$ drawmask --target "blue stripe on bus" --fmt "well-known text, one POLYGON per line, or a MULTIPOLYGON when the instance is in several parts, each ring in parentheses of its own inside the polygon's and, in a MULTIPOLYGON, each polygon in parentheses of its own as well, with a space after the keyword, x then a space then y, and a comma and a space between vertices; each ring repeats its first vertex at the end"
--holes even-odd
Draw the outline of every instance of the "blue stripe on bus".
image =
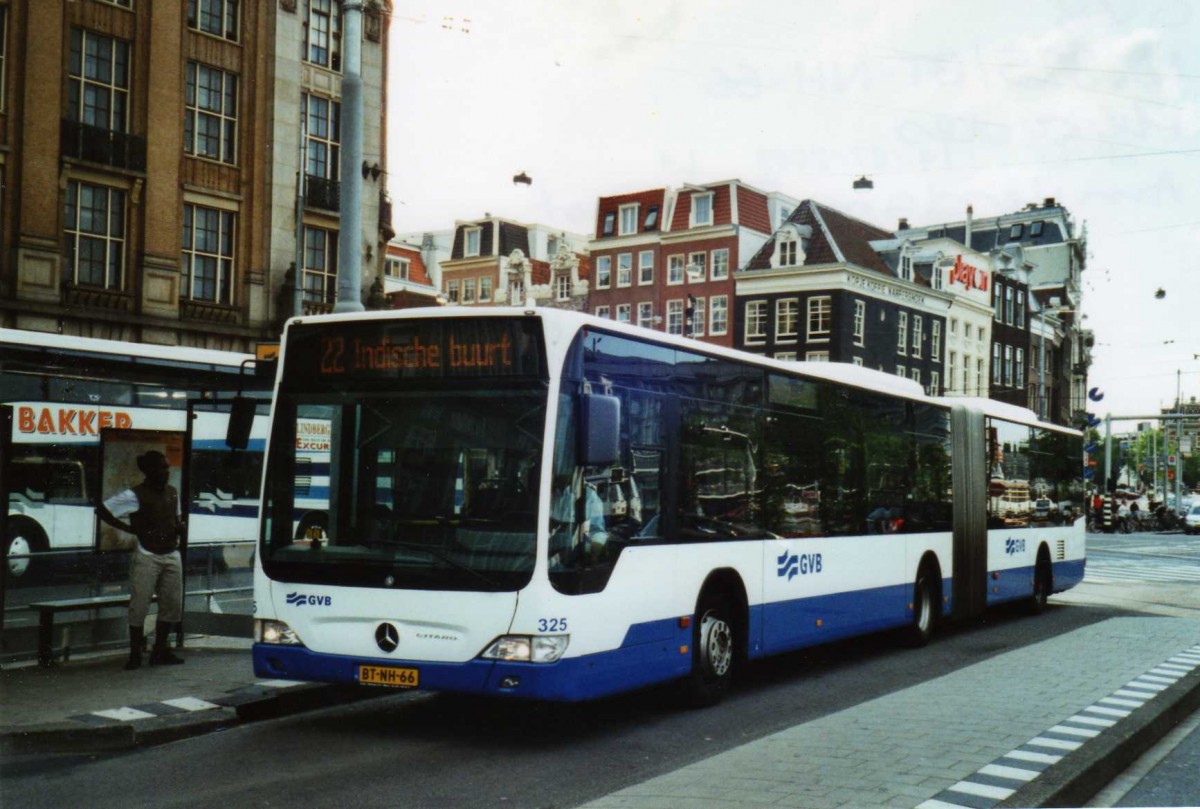
MULTIPOLYGON (((691 669, 692 628, 679 626, 678 617, 632 625, 618 649, 562 660, 551 665, 474 660, 459 664, 325 655, 300 647, 255 644, 253 651, 255 676, 320 682, 356 682, 358 664, 410 667, 419 671, 421 689, 467 692, 541 700, 578 701, 593 699, 685 676, 691 669), (502 682, 516 678, 519 684, 502 688, 502 682)), ((912 584, 802 599, 750 608, 750 637, 758 637, 763 631, 765 614, 769 616, 768 626, 777 627, 790 620, 809 622, 813 628, 799 633, 775 630, 751 657, 764 656, 766 644, 770 653, 819 644, 865 632, 903 625, 909 620, 907 606, 912 596, 912 584), (820 629, 808 618, 819 614, 826 616, 820 629)), ((950 579, 942 581, 945 594, 950 592, 950 579)))
MULTIPOLYGON (((996 571, 989 573, 987 605, 995 605, 1010 601, 1032 597, 1035 571, 1033 565, 996 571)), ((1061 592, 1078 584, 1083 580, 1086 564, 1084 559, 1052 563, 1054 592, 1061 592)))

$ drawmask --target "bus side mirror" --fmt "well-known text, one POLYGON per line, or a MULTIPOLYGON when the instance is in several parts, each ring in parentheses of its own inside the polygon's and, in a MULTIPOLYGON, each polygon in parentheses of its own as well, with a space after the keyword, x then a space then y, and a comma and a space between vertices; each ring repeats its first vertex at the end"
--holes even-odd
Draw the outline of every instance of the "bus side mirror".
POLYGON ((616 396, 592 394, 581 395, 580 409, 581 421, 579 433, 581 444, 579 448, 579 465, 609 467, 619 460, 620 414, 620 401, 616 396))
POLYGON ((232 401, 227 428, 226 445, 233 449, 247 449, 249 438, 257 408, 257 401, 252 398, 238 396, 232 401))

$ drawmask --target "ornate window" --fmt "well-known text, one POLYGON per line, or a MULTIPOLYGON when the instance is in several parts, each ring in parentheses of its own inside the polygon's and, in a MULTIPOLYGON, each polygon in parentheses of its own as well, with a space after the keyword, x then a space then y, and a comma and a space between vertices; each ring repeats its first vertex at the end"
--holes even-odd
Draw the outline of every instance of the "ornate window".
POLYGON ((611 287, 612 280, 611 261, 611 256, 599 256, 596 261, 596 283, 597 289, 607 289, 611 287))
POLYGON ((795 298, 776 300, 775 327, 777 340, 794 341, 798 334, 799 301, 795 298))
POLYGON ((235 42, 238 41, 238 0, 188 0, 187 9, 188 26, 193 29, 235 42))
POLYGON ((620 205, 619 214, 620 218, 618 235, 632 235, 637 233, 638 212, 639 206, 635 204, 620 205))
POLYGON ((683 335, 684 319, 684 303, 681 299, 667 301, 667 333, 677 335, 683 335))
POLYGON ((744 340, 746 344, 764 343, 767 335, 767 302, 759 300, 746 302, 744 340))
POLYGON ((126 192, 117 189, 73 180, 67 183, 64 223, 66 242, 66 277, 71 283, 119 290, 123 288, 126 245, 126 192))
POLYGON ((654 252, 650 250, 646 250, 639 253, 639 285, 648 285, 653 283, 654 269, 654 252))
POLYGON ((194 62, 188 62, 186 70, 185 122, 185 153, 191 154, 232 164, 236 162, 236 147, 238 77, 234 74, 194 62))
POLYGON ((709 192, 707 193, 698 193, 692 195, 691 219, 690 226, 695 227, 708 226, 713 224, 713 194, 709 192))
POLYGON ((728 296, 723 295, 709 297, 709 335, 718 336, 726 334, 728 330, 728 296))
POLYGON ((340 3, 336 0, 307 0, 307 9, 305 23, 304 60, 336 71, 341 69, 341 56, 340 52, 341 30, 340 3))
POLYGON ((328 98, 303 93, 302 102, 307 117, 306 134, 306 172, 309 176, 330 180, 337 180, 339 175, 340 130, 340 104, 328 98))
POLYGON ((184 204, 182 242, 182 279, 180 298, 229 305, 233 303, 236 216, 233 212, 194 204, 184 204))
POLYGON ((715 281, 728 279, 729 271, 729 248, 722 248, 712 251, 711 279, 715 281))
POLYGON ((810 297, 807 304, 807 339, 828 339, 830 334, 832 321, 831 300, 830 296, 810 297))
POLYGON ((78 28, 71 28, 67 117, 71 120, 110 131, 127 132, 128 123, 130 46, 127 42, 78 28))
POLYGON ((302 293, 305 301, 317 303, 332 303, 336 300, 337 280, 337 231, 304 225, 304 259, 302 277, 302 293))
POLYGON ((571 279, 569 275, 565 273, 559 273, 555 279, 555 299, 560 302, 570 300, 570 295, 571 279))

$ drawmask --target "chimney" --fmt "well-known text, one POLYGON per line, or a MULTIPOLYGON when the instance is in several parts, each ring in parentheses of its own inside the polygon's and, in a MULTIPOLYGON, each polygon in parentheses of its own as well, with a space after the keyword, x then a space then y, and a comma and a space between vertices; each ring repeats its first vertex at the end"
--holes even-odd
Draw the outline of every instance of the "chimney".
POLYGON ((909 229, 909 225, 908 221, 906 217, 900 217, 898 223, 898 231, 903 231, 909 229))
POLYGON ((965 230, 964 243, 966 247, 971 248, 972 244, 973 218, 973 206, 969 204, 966 210, 965 230))
POLYGON ((1044 206, 1042 207, 1049 208, 1056 207, 1056 201, 1054 197, 1046 197, 1044 200, 1044 206))

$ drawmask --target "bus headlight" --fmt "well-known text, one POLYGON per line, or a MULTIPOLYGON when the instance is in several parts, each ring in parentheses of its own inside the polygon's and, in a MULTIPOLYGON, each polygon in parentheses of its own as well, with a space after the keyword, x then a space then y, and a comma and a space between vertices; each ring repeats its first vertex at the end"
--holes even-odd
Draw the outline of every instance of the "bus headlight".
POLYGON ((260 643, 274 645, 294 645, 303 646, 302 642, 294 630, 285 623, 280 621, 265 619, 255 619, 255 640, 260 643))
POLYGON ((518 662, 553 663, 560 659, 565 652, 569 642, 569 635, 506 635, 496 639, 480 656, 486 659, 518 662))

